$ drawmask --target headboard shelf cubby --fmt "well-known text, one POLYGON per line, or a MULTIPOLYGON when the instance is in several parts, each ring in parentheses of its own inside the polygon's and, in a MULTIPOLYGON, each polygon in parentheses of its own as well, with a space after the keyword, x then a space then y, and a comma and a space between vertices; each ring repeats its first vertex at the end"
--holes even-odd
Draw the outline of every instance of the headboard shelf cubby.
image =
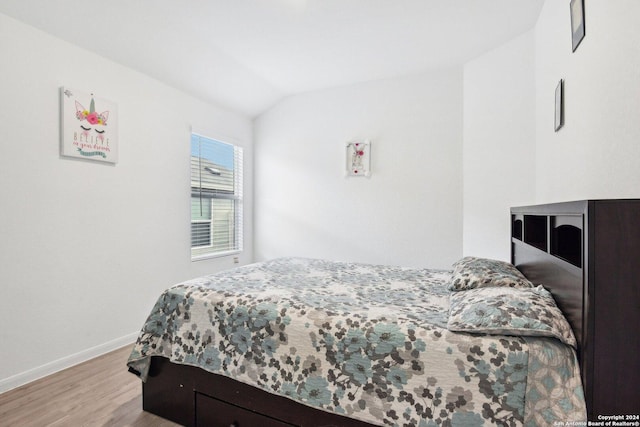
POLYGON ((546 252, 548 245, 548 217, 541 215, 524 215, 524 241, 529 244, 546 252))
POLYGON ((597 420, 597 415, 612 414, 636 414, 640 400, 640 290, 640 199, 619 199, 615 200, 590 200, 511 208, 512 233, 511 240, 511 262, 535 284, 542 284, 550 291, 572 327, 578 343, 578 356, 586 399, 589 420, 597 420), (518 220, 524 221, 518 230, 518 220))
POLYGON ((583 215, 559 215, 550 217, 551 242, 550 253, 553 255, 563 259, 578 267, 582 266, 582 255, 583 215))
POLYGON ((512 215, 512 237, 519 240, 522 240, 523 236, 523 215, 512 215))

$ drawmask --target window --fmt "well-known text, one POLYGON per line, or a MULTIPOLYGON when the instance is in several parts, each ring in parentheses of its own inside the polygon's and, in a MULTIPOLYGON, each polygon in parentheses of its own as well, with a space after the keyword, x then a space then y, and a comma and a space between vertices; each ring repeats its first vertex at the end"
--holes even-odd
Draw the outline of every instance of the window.
POLYGON ((242 248, 242 205, 243 169, 242 148, 193 133, 191 139, 191 254, 192 260, 240 252, 242 248))

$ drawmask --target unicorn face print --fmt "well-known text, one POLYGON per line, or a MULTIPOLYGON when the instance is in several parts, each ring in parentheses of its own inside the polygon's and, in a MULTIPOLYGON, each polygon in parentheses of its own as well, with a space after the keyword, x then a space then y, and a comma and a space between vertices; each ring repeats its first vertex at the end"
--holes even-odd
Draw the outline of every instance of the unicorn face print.
MULTIPOLYGON (((105 134, 107 131, 107 124, 109 113, 109 111, 105 111, 101 113, 95 112, 95 104, 92 98, 90 110, 85 109, 80 102, 75 101, 76 109, 76 117, 80 122, 80 127, 79 134, 74 134, 74 139, 82 141, 86 143, 97 143, 101 146, 105 146, 105 134)), ((106 151, 108 151, 109 140, 107 136, 106 143, 106 151)))
POLYGON ((61 88, 62 116, 62 138, 61 155, 66 156, 113 163, 117 163, 117 106, 112 102, 102 98, 98 98, 91 94, 68 88, 61 88))

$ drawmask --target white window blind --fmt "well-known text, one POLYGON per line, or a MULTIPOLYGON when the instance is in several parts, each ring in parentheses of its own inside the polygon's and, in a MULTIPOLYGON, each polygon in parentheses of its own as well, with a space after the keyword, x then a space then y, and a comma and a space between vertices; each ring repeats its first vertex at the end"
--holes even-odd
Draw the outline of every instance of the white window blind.
POLYGON ((193 133, 191 137, 191 254, 192 260, 241 252, 243 243, 242 205, 243 173, 243 153, 240 147, 193 133))

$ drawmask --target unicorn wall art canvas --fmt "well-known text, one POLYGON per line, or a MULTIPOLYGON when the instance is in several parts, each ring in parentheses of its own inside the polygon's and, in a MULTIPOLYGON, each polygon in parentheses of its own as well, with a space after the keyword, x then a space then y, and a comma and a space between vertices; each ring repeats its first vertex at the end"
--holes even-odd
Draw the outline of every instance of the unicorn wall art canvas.
POLYGON ((112 163, 117 163, 118 157, 117 105, 107 99, 95 97, 93 93, 88 93, 66 87, 61 87, 61 155, 66 156, 112 163))

